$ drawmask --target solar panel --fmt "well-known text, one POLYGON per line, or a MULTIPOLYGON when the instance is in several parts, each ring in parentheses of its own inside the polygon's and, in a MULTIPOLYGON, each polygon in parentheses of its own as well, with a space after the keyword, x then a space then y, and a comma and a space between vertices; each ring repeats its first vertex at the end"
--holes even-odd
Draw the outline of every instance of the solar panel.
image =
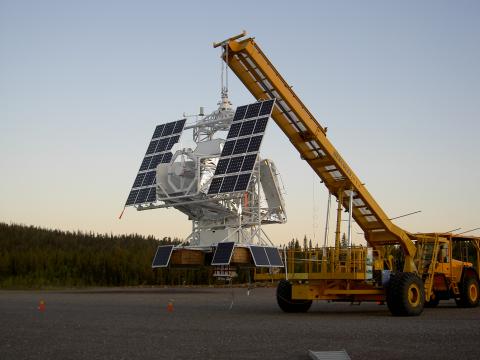
POLYGON ((242 136, 251 135, 254 129, 256 121, 254 120, 250 120, 248 121, 244 121, 242 124, 241 130, 240 131, 239 136, 242 136))
POLYGON ((145 173, 144 179, 142 183, 142 186, 150 186, 154 184, 156 179, 155 180, 156 175, 156 171, 152 171, 145 173))
POLYGON ((161 246, 158 246, 156 253, 152 262, 152 268, 163 267, 167 267, 171 257, 171 255, 173 251, 174 246, 172 245, 165 245, 161 246))
MULTIPOLYGON (((155 169, 159 163, 161 163, 163 155, 164 154, 157 154, 152 157, 150 163, 148 167, 149 171, 151 169, 155 169)), ((142 171, 142 168, 141 169, 142 171)))
POLYGON ((139 171, 147 170, 149 168, 152 157, 150 156, 144 158, 140 167, 139 171))
POLYGON ((147 197, 147 202, 155 202, 156 200, 156 189, 155 187, 151 187, 149 193, 147 197))
POLYGON ((152 139, 161 137, 161 135, 165 126, 165 124, 160 124, 162 125, 158 125, 155 130, 153 135, 152 139))
POLYGON ((245 105, 237 107, 236 112, 234 116, 233 122, 237 121, 242 120, 245 116, 247 110, 247 106, 249 105, 245 105))
POLYGON ((246 174, 240 174, 238 177, 234 191, 245 191, 248 187, 249 182, 251 174, 252 173, 248 173, 246 174))
POLYGON ((238 176, 233 175, 231 176, 227 176, 223 178, 223 181, 220 190, 218 191, 222 193, 229 192, 233 192, 235 188, 235 186, 238 176))
POLYGON ((250 247, 250 251, 256 267, 270 267, 270 263, 269 261, 264 247, 251 245, 250 247))
POLYGON ((251 154, 245 156, 241 171, 252 171, 255 164, 257 156, 257 154, 251 154))
POLYGON ((274 100, 270 100, 237 107, 234 117, 234 121, 230 128, 219 160, 209 189, 208 194, 228 193, 230 192, 245 191, 248 187, 253 169, 255 165, 258 153, 268 121, 270 115, 273 108, 274 100))
POLYGON ((211 265, 229 265, 230 263, 234 248, 234 242, 222 242, 217 245, 211 265))
POLYGON ((249 141, 250 143, 250 138, 246 137, 248 138, 241 138, 236 141, 234 150, 233 150, 232 154, 234 155, 242 153, 246 153, 248 149, 249 141))
POLYGON ((227 156, 231 155, 235 145, 235 140, 231 141, 229 141, 225 142, 221 155, 221 157, 226 156, 227 156))
POLYGON ((156 178, 156 167, 162 163, 169 163, 173 156, 171 149, 180 140, 180 135, 186 123, 186 119, 167 123, 156 126, 153 134, 152 139, 149 143, 145 156, 142 160, 140 167, 126 202, 125 206, 129 206, 149 202, 154 202, 156 199, 156 192, 155 188, 156 178))
POLYGON ((174 155, 170 152, 167 152, 163 154, 163 157, 161 163, 169 163, 171 160, 173 156, 174 155))
POLYGON ((162 137, 169 136, 172 134, 175 127, 176 122, 172 122, 165 124, 165 125, 164 129, 162 133, 162 137))
POLYGON ((221 185, 223 181, 223 177, 219 177, 221 178, 213 178, 209 188, 208 194, 217 194, 220 189, 221 185))
POLYGON ((278 249, 274 247, 265 247, 265 251, 266 253, 271 266, 274 267, 284 267, 284 264, 282 260, 278 249))
POLYGON ((131 191, 128 197, 126 202, 126 206, 133 205, 138 194, 139 190, 131 190, 131 191))
POLYGON ((261 109, 259 113, 260 116, 269 115, 271 114, 275 100, 267 100, 262 103, 262 105, 261 109))
POLYGON ((261 118, 257 119, 255 125, 253 133, 261 133, 265 131, 268 121, 269 118, 267 117, 263 117, 265 118, 261 118))
POLYGON ((255 102, 257 103, 250 104, 247 109, 245 118, 250 118, 258 116, 260 110, 261 104, 260 102, 255 102))
POLYGON ((155 152, 158 142, 158 140, 152 140, 149 145, 147 149, 146 155, 147 154, 153 154, 155 152))
POLYGON ((177 121, 174 128, 173 133, 174 134, 180 134, 182 132, 185 125, 186 119, 182 119, 182 120, 177 121))
POLYGON ((229 162, 229 158, 225 158, 227 159, 220 159, 218 163, 215 171, 215 175, 223 174, 225 173, 229 162))
MULTIPOLYGON (((231 158, 227 168, 226 173, 230 174, 233 173, 238 173, 240 170, 241 169, 244 158, 243 156, 238 156, 240 157, 233 157, 231 158)), ((221 159, 224 160, 228 160, 226 159, 221 159)))
POLYGON ((135 201, 135 204, 138 204, 146 202, 147 196, 148 198, 149 188, 141 188, 139 192, 137 197, 135 201))
POLYGON ((230 128, 229 131, 228 136, 227 134, 227 139, 233 138, 238 136, 240 130, 242 126, 242 123, 240 122, 236 123, 233 123, 230 128))

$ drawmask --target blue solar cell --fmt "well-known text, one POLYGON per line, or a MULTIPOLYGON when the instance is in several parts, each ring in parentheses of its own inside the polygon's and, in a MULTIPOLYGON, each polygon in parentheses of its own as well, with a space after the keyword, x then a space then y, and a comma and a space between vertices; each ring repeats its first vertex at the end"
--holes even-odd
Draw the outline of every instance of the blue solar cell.
POLYGON ((132 190, 129 195, 126 202, 125 206, 129 206, 134 204, 135 202, 135 200, 139 192, 139 190, 132 190))
POLYGON ((251 171, 254 167, 256 161, 257 155, 258 154, 248 154, 250 155, 246 155, 243 163, 241 171, 251 171))
POLYGON ((156 200, 156 189, 155 187, 151 187, 149 193, 147 197, 147 202, 155 202, 156 200))
POLYGON ((215 174, 213 175, 219 175, 224 174, 227 168, 229 161, 228 157, 227 159, 220 159, 216 167, 215 174))
POLYGON ((250 251, 255 264, 258 267, 270 267, 270 263, 269 261, 264 247, 251 245, 250 247, 250 251))
POLYGON ((158 125, 155 130, 152 138, 154 139, 155 138, 159 138, 161 135, 165 126, 165 124, 160 124, 162 125, 158 125))
POLYGON ((240 129, 242 125, 242 122, 237 122, 239 123, 233 123, 230 128, 229 132, 227 136, 227 139, 237 137, 239 133, 240 129))
POLYGON ((223 178, 219 177, 221 178, 213 178, 213 180, 211 182, 209 189, 208 194, 217 194, 220 189, 223 179, 223 178))
POLYGON ((162 158, 164 154, 157 154, 152 157, 152 158, 148 168, 149 170, 154 169, 156 169, 157 165, 162 162, 162 158))
POLYGON ((169 163, 171 160, 173 156, 174 155, 170 152, 165 152, 167 153, 164 153, 161 163, 169 163))
POLYGON ((179 135, 175 135, 177 136, 173 136, 169 138, 168 147, 167 145, 167 150, 171 150, 174 144, 178 142, 180 137, 179 135))
POLYGON ((152 171, 145 173, 144 179, 142 183, 142 186, 150 186, 154 184, 156 180, 156 171, 152 171))
POLYGON ((150 165, 152 158, 151 156, 144 158, 140 167, 139 171, 143 171, 148 169, 150 165))
POLYGON ((162 137, 169 136, 172 134, 175 127, 175 123, 177 122, 168 122, 170 123, 166 123, 164 129, 162 133, 162 137))
POLYGON ((255 125, 255 120, 251 120, 249 121, 244 121, 242 124, 241 130, 240 131, 239 136, 242 136, 251 135, 254 129, 255 125))
POLYGON ((268 121, 269 118, 268 117, 264 117, 256 120, 255 128, 254 129, 253 133, 262 133, 265 131, 268 121))
POLYGON ((164 138, 159 140, 157 147, 155 151, 157 153, 165 151, 167 149, 168 141, 169 143, 169 138, 164 138))
POLYGON ((245 157, 242 156, 238 157, 232 157, 230 160, 226 173, 236 173, 240 171, 244 158, 245 157))
POLYGON ((234 117, 233 122, 242 120, 245 116, 247 109, 247 105, 243 105, 245 106, 241 106, 237 107, 234 117))
POLYGON ((224 177, 219 193, 226 193, 234 191, 235 186, 237 179, 238 176, 236 175, 230 175, 232 176, 228 176, 224 177))
POLYGON ((262 103, 258 102, 256 103, 255 103, 248 105, 248 107, 245 118, 252 118, 258 116, 260 109, 262 103))
POLYGON ((140 187, 142 183, 145 176, 145 173, 139 173, 139 175, 138 173, 134 182, 133 187, 133 188, 140 187))
POLYGON ((165 245, 161 246, 158 246, 156 253, 152 262, 152 268, 161 267, 167 267, 171 257, 171 255, 173 251, 174 246, 172 245, 165 245))
POLYGON ((269 262, 272 267, 282 267, 285 265, 284 264, 282 260, 278 249, 274 247, 265 247, 265 251, 267 255, 269 262))
POLYGON ((229 265, 231 260, 232 255, 234 250, 234 242, 223 242, 218 244, 215 251, 215 252, 211 265, 219 266, 220 265, 229 265))
POLYGON ((262 106, 259 114, 260 116, 265 115, 270 115, 272 111, 273 105, 275 100, 274 100, 263 101, 262 106))
POLYGON ((251 173, 246 173, 248 174, 242 174, 238 176, 238 179, 236 183, 234 191, 243 191, 247 190, 249 183, 251 175, 251 173))
POLYGON ((260 147, 263 136, 261 135, 257 136, 252 137, 250 143, 248 147, 248 152, 258 152, 260 147))
POLYGON ((173 129, 173 134, 177 134, 182 132, 186 121, 186 119, 184 119, 177 121, 175 124, 174 131, 173 129))
POLYGON ((158 140, 152 140, 149 145, 146 153, 148 156, 148 154, 152 154, 154 153, 158 143, 158 140))
POLYGON ((241 138, 236 141, 235 147, 232 154, 235 155, 248 152, 247 151, 249 142, 250 142, 250 138, 241 138))
POLYGON ((226 142, 225 142, 221 155, 222 157, 231 155, 235 145, 236 140, 231 140, 226 142))
POLYGON ((150 188, 141 188, 139 192, 137 197, 135 201, 135 204, 145 203, 147 199, 150 188))

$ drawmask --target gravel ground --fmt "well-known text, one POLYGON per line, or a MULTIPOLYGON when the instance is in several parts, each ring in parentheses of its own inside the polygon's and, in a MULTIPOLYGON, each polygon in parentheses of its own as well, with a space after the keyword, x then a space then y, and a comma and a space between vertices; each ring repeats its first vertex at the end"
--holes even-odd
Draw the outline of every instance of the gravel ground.
POLYGON ((420 317, 408 318, 392 317, 385 306, 368 303, 360 305, 320 302, 314 303, 310 311, 304 314, 285 314, 276 306, 275 289, 259 288, 251 290, 249 296, 245 288, 173 288, 149 289, 101 289, 66 291, 0 291, 0 359, 232 359, 308 359, 307 351, 346 350, 352 359, 480 359, 480 309, 457 309, 454 302, 442 302, 437 309, 426 309, 420 317), (40 312, 37 307, 42 298, 46 304, 44 312, 40 312), (169 301, 173 301, 173 312, 167 311, 169 301))

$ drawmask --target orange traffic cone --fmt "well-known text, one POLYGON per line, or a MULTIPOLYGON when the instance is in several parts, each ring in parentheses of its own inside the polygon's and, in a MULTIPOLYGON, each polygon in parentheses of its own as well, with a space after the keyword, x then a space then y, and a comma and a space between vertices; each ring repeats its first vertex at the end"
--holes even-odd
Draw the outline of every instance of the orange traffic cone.
POLYGON ((43 312, 45 311, 45 302, 44 300, 40 300, 38 308, 38 311, 43 312))
POLYGON ((173 300, 169 300, 168 304, 167 305, 167 310, 168 312, 172 312, 174 311, 173 300))

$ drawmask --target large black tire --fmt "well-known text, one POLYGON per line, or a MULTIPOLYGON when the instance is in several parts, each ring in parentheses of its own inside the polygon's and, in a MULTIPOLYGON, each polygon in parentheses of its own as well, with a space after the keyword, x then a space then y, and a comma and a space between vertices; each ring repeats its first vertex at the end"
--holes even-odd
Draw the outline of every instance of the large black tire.
POLYGON ((474 307, 478 306, 480 298, 479 285, 477 278, 474 276, 466 275, 463 280, 460 287, 460 298, 455 300, 458 307, 474 307))
POLYGON ((416 274, 408 272, 400 272, 402 273, 397 273, 391 276, 389 285, 387 291, 387 304, 390 311, 394 316, 419 316, 423 311, 425 300, 424 286, 423 282, 416 274))
POLYGON ((292 300, 292 286, 287 280, 282 280, 278 283, 276 295, 278 304, 281 309, 285 312, 291 313, 298 312, 307 312, 311 306, 313 300, 292 300))

